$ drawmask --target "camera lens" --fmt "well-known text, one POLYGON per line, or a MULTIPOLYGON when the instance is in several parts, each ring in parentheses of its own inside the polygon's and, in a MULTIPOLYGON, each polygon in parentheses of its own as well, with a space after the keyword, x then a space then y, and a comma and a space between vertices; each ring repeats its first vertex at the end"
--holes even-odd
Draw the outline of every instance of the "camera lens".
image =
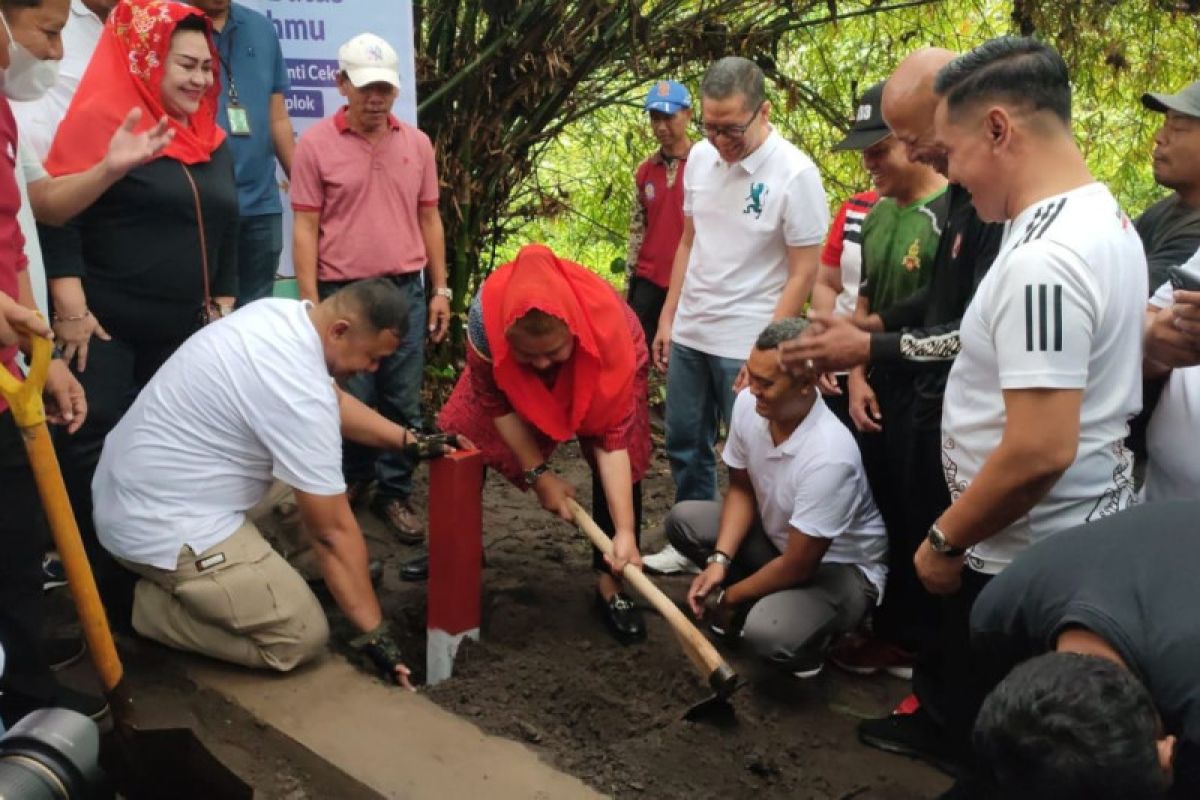
POLYGON ((42 709, 27 715, 0 738, 0 798, 7 800, 76 800, 90 796, 91 788, 99 782, 101 775, 98 764, 99 746, 99 732, 94 722, 84 715, 64 709, 42 709))

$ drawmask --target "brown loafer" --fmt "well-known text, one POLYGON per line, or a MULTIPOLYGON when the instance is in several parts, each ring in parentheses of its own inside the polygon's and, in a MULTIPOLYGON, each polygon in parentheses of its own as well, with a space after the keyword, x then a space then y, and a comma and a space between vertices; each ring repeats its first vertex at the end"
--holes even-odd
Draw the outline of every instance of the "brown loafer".
POLYGON ((370 510, 385 522, 399 541, 406 544, 419 544, 424 541, 422 521, 418 515, 406 499, 383 497, 377 497, 371 502, 370 510))

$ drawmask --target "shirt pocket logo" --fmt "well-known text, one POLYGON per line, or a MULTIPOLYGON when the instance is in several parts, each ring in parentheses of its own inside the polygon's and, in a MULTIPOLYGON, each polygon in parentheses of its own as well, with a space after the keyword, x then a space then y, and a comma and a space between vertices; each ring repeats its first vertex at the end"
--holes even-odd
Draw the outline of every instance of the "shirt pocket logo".
POLYGON ((760 219, 763 212, 765 202, 769 192, 769 188, 765 183, 759 182, 752 182, 749 188, 749 192, 746 198, 746 204, 743 210, 743 214, 748 215, 753 213, 755 220, 760 219))

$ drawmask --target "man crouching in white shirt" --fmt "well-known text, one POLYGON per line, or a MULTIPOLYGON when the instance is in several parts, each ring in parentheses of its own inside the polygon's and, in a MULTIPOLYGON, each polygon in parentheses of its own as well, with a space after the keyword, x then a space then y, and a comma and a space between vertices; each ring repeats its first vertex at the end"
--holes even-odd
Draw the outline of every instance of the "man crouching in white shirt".
POLYGON ((93 483, 95 522, 100 542, 126 567, 141 576, 135 591, 132 625, 140 634, 172 647, 251 667, 287 671, 323 653, 329 632, 324 612, 303 578, 268 544, 246 516, 277 479, 293 487, 304 528, 310 534, 322 577, 339 607, 360 634, 350 641, 388 677, 411 689, 408 670, 389 631, 368 574, 368 554, 361 531, 346 499, 341 461, 343 437, 376 448, 407 449, 415 456, 439 455, 448 450, 445 437, 421 437, 377 414, 334 385, 357 372, 371 372, 399 346, 408 319, 405 298, 388 280, 370 280, 349 286, 320 304, 267 298, 197 332, 163 365, 107 439, 93 483))
POLYGON ((723 501, 683 501, 673 508, 665 522, 668 539, 679 551, 705 570, 692 582, 687 601, 698 618, 712 617, 714 630, 727 636, 740 635, 756 654, 804 678, 820 672, 828 643, 838 634, 852 631, 882 596, 886 575, 887 542, 883 522, 874 502, 854 438, 818 396, 814 374, 788 375, 778 363, 778 343, 799 336, 808 325, 807 320, 791 318, 774 321, 760 334, 747 362, 749 387, 737 396, 723 458, 729 469, 729 488, 723 501))

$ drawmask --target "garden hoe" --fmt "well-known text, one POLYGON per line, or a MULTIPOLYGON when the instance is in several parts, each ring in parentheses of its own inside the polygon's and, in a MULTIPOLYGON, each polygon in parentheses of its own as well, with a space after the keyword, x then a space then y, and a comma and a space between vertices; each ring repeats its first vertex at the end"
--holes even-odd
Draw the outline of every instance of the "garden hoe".
POLYGON ((23 382, 0 368, 0 394, 7 400, 22 436, 55 545, 62 560, 87 645, 114 716, 113 730, 102 740, 101 761, 121 796, 135 800, 170 797, 176 800, 196 798, 233 800, 252 799, 254 790, 214 757, 189 728, 139 728, 137 703, 128 686, 68 497, 47 426, 42 396, 52 351, 51 341, 34 336, 30 371, 23 382))
MULTIPOLYGON (((714 692, 713 696, 694 705, 686 711, 683 718, 689 721, 712 723, 720 727, 728 727, 737 723, 734 710, 729 698, 739 686, 738 676, 722 658, 710 641, 698 630, 678 607, 638 567, 626 565, 621 576, 646 599, 666 619, 692 663, 714 692)), ((572 499, 568 501, 575 523, 599 550, 607 556, 612 554, 612 542, 582 507, 572 499)))

